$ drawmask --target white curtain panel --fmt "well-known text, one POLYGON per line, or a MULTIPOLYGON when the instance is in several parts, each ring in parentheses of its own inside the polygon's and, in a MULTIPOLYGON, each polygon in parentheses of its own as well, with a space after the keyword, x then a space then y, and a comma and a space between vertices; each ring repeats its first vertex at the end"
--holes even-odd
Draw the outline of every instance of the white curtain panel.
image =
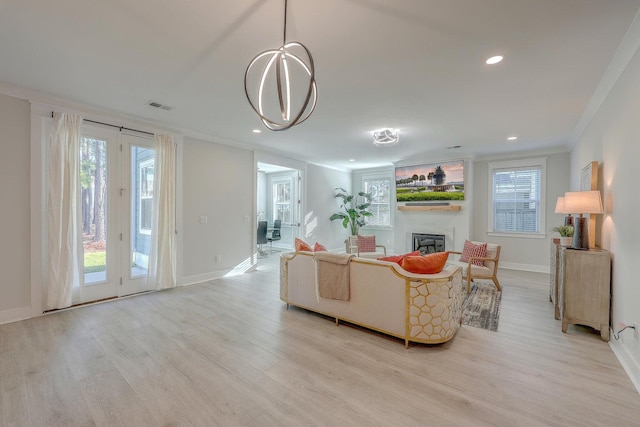
POLYGON ((174 138, 168 135, 156 134, 155 138, 156 144, 156 152, 154 176, 154 189, 151 242, 149 261, 149 284, 151 289, 164 289, 176 287, 175 270, 176 260, 175 249, 175 175, 176 153, 174 138))
POLYGON ((81 133, 82 117, 73 114, 55 113, 50 137, 49 154, 48 199, 48 275, 46 291, 46 309, 57 309, 71 306, 74 294, 79 296, 81 271, 81 237, 79 233, 80 216, 79 201, 79 148, 81 133))

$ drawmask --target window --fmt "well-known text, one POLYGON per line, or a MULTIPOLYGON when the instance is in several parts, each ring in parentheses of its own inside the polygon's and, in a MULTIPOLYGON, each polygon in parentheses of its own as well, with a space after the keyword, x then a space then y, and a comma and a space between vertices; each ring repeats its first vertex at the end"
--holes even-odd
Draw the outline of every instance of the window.
POLYGON ((292 222, 291 211, 291 183, 290 179, 285 181, 273 181, 273 218, 274 220, 278 219, 287 224, 292 222))
POLYGON ((153 189, 154 187, 154 160, 152 159, 140 162, 139 193, 140 202, 139 217, 139 231, 143 234, 150 234, 152 226, 153 189))
POLYGON ((540 235, 544 236, 544 198, 546 158, 534 159, 493 163, 489 163, 489 233, 518 233, 539 237, 540 235))
POLYGON ((363 192, 371 194, 371 206, 367 209, 374 216, 365 218, 367 226, 387 227, 391 227, 391 208, 390 204, 391 196, 391 179, 386 176, 364 176, 362 183, 363 192))

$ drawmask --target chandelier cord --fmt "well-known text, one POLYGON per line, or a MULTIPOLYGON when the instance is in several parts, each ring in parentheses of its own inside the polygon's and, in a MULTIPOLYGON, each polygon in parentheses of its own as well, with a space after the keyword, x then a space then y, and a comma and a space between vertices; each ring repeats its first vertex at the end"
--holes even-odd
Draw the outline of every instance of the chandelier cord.
POLYGON ((287 29, 287 6, 288 0, 285 0, 284 15, 284 22, 283 41, 283 47, 286 43, 287 29))

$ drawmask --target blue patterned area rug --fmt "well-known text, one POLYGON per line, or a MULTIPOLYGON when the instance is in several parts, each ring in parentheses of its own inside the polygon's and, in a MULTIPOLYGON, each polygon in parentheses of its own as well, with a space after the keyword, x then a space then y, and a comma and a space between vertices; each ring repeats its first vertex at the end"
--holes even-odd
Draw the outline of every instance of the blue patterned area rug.
MULTIPOLYGON (((499 292, 493 283, 483 283, 473 282, 470 293, 466 296, 462 306, 462 324, 474 327, 486 329, 492 331, 497 331, 499 319, 502 292, 499 292)), ((466 295, 466 283, 463 291, 466 295)))

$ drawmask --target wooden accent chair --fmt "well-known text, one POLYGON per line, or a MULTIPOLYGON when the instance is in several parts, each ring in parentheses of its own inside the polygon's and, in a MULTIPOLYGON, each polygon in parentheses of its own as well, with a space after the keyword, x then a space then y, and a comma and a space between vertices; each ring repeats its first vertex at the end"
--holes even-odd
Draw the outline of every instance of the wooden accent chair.
POLYGON ((377 258, 386 256, 386 247, 383 245, 376 244, 375 235, 357 235, 355 236, 351 236, 345 241, 347 253, 356 254, 356 256, 366 258, 377 258), (378 248, 382 248, 382 252, 378 251, 378 248))
MULTIPOLYGON (((499 291, 501 291, 501 286, 497 278, 498 268, 501 246, 496 244, 487 243, 487 252, 485 257, 470 257, 467 262, 462 262, 458 260, 453 260, 450 258, 446 263, 462 267, 462 273, 467 283, 467 293, 470 293, 471 282, 475 279, 491 279, 499 291), (480 266, 473 263, 474 260, 482 260, 483 265, 480 266)), ((450 254, 455 254, 461 256, 463 252, 449 251, 450 254)), ((478 242, 474 241, 473 244, 481 244, 485 242, 478 242)))

